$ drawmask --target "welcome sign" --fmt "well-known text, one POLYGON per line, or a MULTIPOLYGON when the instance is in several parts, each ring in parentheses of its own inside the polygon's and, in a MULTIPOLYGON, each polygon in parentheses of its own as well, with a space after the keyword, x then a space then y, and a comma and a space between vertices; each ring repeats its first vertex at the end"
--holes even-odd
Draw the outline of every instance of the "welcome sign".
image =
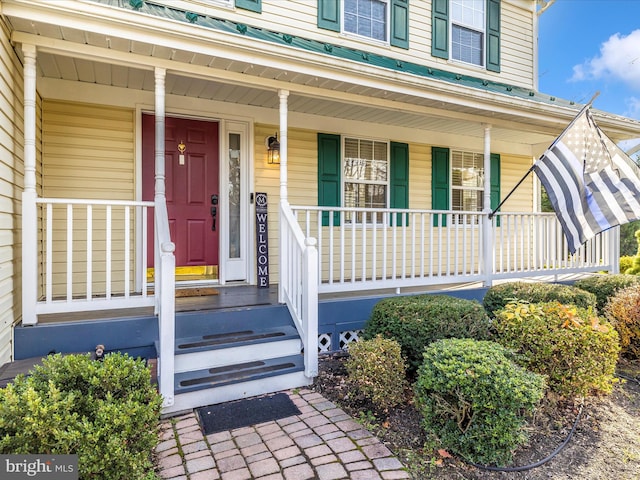
POLYGON ((267 195, 266 193, 256 193, 255 197, 256 223, 257 275, 258 287, 263 288, 269 287, 269 269, 268 246, 267 195))

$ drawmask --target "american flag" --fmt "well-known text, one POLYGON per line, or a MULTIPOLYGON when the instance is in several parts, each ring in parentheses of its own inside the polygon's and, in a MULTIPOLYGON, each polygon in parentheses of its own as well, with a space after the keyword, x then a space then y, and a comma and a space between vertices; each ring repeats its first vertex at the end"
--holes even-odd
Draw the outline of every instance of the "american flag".
POLYGON ((573 254, 583 244, 597 234, 612 227, 624 224, 640 218, 640 170, 633 160, 609 139, 596 125, 589 108, 585 108, 532 167, 545 188, 566 238, 569 251, 573 254))

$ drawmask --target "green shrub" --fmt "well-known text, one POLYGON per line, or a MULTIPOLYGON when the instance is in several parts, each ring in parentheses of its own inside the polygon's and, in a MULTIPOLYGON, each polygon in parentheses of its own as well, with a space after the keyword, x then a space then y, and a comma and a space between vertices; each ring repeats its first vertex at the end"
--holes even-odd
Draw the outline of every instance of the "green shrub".
POLYGON ((370 339, 378 335, 398 341, 410 372, 415 372, 422 363, 422 356, 425 346, 436 340, 446 338, 473 338, 482 340, 490 338, 490 322, 481 305, 475 301, 461 299, 446 295, 413 295, 411 296, 393 297, 382 300, 375 305, 370 318, 365 327, 364 338, 370 339))
POLYGON ((99 478, 109 480, 154 478, 150 453, 158 442, 157 431, 161 399, 150 381, 150 372, 143 362, 123 355, 108 354, 102 362, 91 360, 89 355, 74 355, 62 356, 58 354, 44 359, 42 366, 35 367, 31 377, 19 376, 5 388, 0 390, 0 453, 28 454, 33 453, 64 454, 78 454, 80 479, 99 478))
POLYGON ((494 316, 496 312, 509 303, 520 301, 535 303, 557 301, 562 304, 567 305, 575 305, 582 308, 596 307, 596 297, 592 294, 576 287, 547 283, 510 282, 490 287, 483 300, 483 304, 489 315, 494 316))
POLYGON ((512 353, 497 343, 467 339, 447 339, 432 343, 425 351, 416 386, 416 404, 423 416, 423 426, 427 432, 433 432, 438 435, 444 447, 470 461, 484 464, 497 463, 502 465, 511 462, 513 450, 526 440, 525 424, 526 414, 530 414, 543 396, 545 385, 543 376, 532 373, 519 366, 511 359, 512 353))
POLYGON ((407 386, 406 375, 406 366, 402 357, 399 343, 392 339, 386 339, 378 335, 374 339, 364 340, 350 344, 349 349, 349 357, 346 362, 346 367, 350 383, 376 406, 383 410, 401 403, 404 399, 404 393, 407 386))
POLYGON ((640 359, 640 285, 635 285, 619 291, 610 299, 605 308, 605 314, 607 318, 617 331, 619 335, 622 352, 624 356, 636 359, 640 359))
POLYGON ((524 367, 530 370, 547 376, 549 387, 559 394, 566 396, 586 395, 590 393, 610 393, 615 381, 614 373, 620 348, 617 332, 609 323, 601 319, 590 309, 584 309, 569 305, 563 305, 557 302, 535 304, 517 303, 507 305, 504 309, 497 312, 495 323, 497 334, 497 341, 521 354, 518 361, 524 367))
POLYGON ((619 272, 623 274, 627 273, 632 267, 633 265, 633 261, 634 257, 626 255, 627 256, 621 256, 619 260, 619 272))
POLYGON ((640 276, 620 274, 600 274, 576 281, 574 285, 578 288, 592 293, 596 296, 597 302, 597 309, 600 315, 604 314, 604 308, 608 299, 616 294, 616 292, 627 287, 640 283, 640 276))

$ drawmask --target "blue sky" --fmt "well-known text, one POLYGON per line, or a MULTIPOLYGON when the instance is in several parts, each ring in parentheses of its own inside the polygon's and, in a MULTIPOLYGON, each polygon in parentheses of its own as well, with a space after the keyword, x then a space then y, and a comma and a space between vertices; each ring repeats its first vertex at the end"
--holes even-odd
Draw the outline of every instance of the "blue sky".
POLYGON ((539 31, 539 91, 583 104, 590 99, 596 91, 601 91, 594 103, 594 108, 640 120, 640 0, 557 0, 540 16, 539 31))

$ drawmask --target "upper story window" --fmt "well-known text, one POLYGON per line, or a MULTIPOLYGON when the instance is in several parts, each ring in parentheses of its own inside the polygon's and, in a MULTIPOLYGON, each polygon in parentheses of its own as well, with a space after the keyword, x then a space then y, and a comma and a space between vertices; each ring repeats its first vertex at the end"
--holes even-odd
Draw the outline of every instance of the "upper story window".
POLYGON ((452 59, 481 66, 484 64, 484 60, 485 0, 451 0, 451 57, 452 59))
POLYGON ((395 47, 409 49, 409 0, 317 0, 317 24, 319 28, 351 35, 355 35, 378 42, 383 42, 395 47))
POLYGON ((387 42, 388 36, 388 9, 389 5, 387 0, 344 0, 343 32, 354 34, 383 42, 387 42))
POLYGON ((484 66, 488 70, 500 73, 500 44, 501 0, 432 0, 432 55, 439 58, 464 62, 476 66, 484 66))

